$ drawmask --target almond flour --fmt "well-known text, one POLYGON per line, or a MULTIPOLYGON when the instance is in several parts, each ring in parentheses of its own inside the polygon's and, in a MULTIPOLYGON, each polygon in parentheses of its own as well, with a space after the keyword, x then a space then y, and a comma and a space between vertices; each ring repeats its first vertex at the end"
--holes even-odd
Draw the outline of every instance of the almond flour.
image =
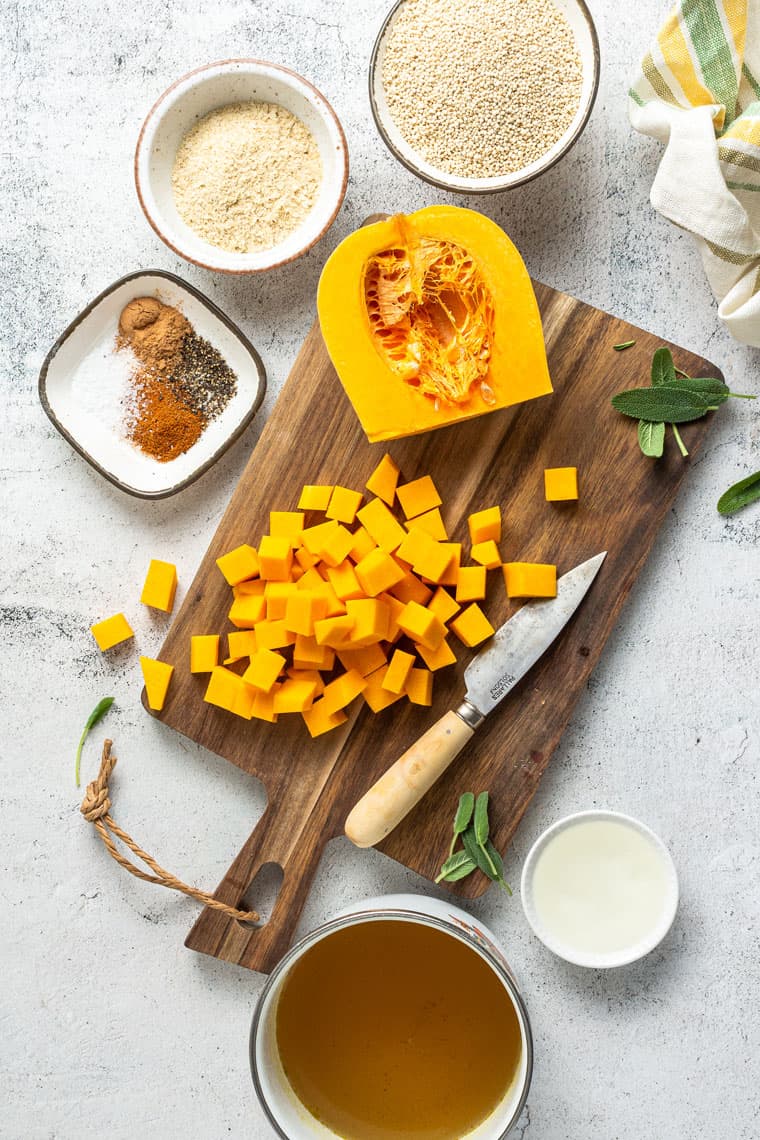
POLYGON ((431 165, 461 178, 489 178, 512 173, 541 158, 568 130, 579 106, 582 84, 582 65, 572 31, 552 0, 405 0, 387 34, 382 59, 382 81, 390 114, 403 137, 431 165))
POLYGON ((315 204, 322 179, 322 163, 315 138, 302 121, 277 103, 248 102, 227 105, 202 118, 182 139, 175 158, 172 175, 173 198, 181 218, 202 239, 229 252, 248 253, 274 247, 299 226, 315 204))

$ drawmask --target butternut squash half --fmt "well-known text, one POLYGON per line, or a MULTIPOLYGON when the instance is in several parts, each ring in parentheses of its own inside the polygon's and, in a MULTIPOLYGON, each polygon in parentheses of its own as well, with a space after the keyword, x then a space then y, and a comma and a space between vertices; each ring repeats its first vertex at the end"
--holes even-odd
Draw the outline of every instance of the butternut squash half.
POLYGON ((408 215, 397 215, 359 229, 340 244, 325 264, 319 283, 317 303, 321 329, 332 363, 370 441, 386 440, 421 433, 531 399, 551 392, 540 315, 528 273, 516 248, 499 226, 478 212, 455 206, 432 206, 408 215))

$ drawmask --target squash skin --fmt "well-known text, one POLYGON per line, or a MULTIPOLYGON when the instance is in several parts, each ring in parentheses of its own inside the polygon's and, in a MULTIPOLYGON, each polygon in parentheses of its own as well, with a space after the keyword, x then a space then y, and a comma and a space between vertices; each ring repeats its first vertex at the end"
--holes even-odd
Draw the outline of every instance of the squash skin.
POLYGON ((332 363, 370 442, 399 438, 441 428, 552 392, 540 316, 529 275, 515 246, 497 224, 476 211, 454 206, 431 206, 406 216, 406 222, 427 237, 459 244, 473 257, 494 301, 494 332, 489 369, 486 378, 496 400, 488 405, 476 391, 465 404, 434 406, 434 401, 391 371, 376 347, 370 328, 364 294, 364 268, 375 253, 404 243, 395 216, 361 228, 342 241, 325 264, 318 285, 317 304, 321 330, 332 363))

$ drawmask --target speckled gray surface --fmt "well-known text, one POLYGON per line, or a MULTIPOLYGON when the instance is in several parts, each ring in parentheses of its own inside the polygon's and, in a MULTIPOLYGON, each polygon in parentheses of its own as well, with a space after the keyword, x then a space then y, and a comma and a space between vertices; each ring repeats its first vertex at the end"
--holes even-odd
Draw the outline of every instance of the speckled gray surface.
MULTIPOLYGON (((140 708, 136 646, 101 657, 87 632, 90 621, 123 608, 134 618, 140 652, 156 652, 165 626, 136 604, 148 557, 173 557, 185 589, 263 423, 264 414, 214 471, 176 499, 150 505, 124 497, 88 468, 46 421, 36 396, 36 377, 47 347, 80 308, 114 278, 137 268, 165 267, 195 283, 239 322, 261 350, 270 377, 269 410, 311 319, 319 269, 328 251, 371 210, 409 209, 444 197, 414 180, 379 145, 369 116, 365 76, 370 45, 388 0, 169 0, 164 4, 107 0, 5 1, 2 43, 3 430, 0 571, 2 638, 2 874, 0 1135, 8 1140, 269 1137, 247 1073, 246 1030, 262 977, 191 953, 182 944, 195 910, 188 901, 131 879, 112 863, 78 813, 71 746, 95 700, 110 690, 118 701, 107 723, 119 753, 115 816, 165 864, 200 885, 216 884, 262 810, 264 794, 252 779, 152 722, 140 708), (139 211, 132 183, 132 152, 142 117, 158 94, 182 72, 209 60, 242 54, 283 61, 315 81, 333 102, 347 130, 353 168, 346 203, 333 231, 307 258, 261 279, 226 280, 185 265, 157 241, 139 211)), ((713 506, 721 489, 760 463, 760 412, 738 401, 721 412, 506 860, 513 883, 530 844, 548 823, 572 810, 603 804, 637 814, 663 835, 680 870, 683 906, 665 945, 641 964, 613 973, 588 973, 559 963, 529 934, 519 904, 494 892, 473 909, 499 934, 524 988, 537 1037, 535 1083, 516 1135, 532 1140, 755 1139, 760 1135, 760 986, 758 604, 760 510, 723 522, 713 506)), ((506 226, 535 276, 711 357, 740 390, 758 390, 757 355, 728 341, 688 237, 656 217, 646 200, 659 148, 631 133, 625 115, 625 80, 666 9, 658 0, 622 5, 593 0, 603 51, 602 87, 590 126, 570 156, 541 180, 501 198, 477 203, 506 226)), ((328 849, 301 923, 304 931, 362 895, 427 886, 382 856, 337 841, 328 849)), ((87 779, 97 766, 93 744, 83 759, 87 779)))

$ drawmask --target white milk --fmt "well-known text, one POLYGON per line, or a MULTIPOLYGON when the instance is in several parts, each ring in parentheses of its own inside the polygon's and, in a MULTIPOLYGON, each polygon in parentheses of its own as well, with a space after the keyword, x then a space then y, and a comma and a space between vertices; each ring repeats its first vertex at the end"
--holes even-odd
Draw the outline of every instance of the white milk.
POLYGON ((538 935, 558 954, 580 964, 603 966, 622 964, 646 953, 662 938, 671 924, 677 902, 677 885, 674 868, 666 850, 653 834, 632 820, 610 813, 589 813, 574 817, 554 828, 538 842, 528 885, 525 910, 538 935))

